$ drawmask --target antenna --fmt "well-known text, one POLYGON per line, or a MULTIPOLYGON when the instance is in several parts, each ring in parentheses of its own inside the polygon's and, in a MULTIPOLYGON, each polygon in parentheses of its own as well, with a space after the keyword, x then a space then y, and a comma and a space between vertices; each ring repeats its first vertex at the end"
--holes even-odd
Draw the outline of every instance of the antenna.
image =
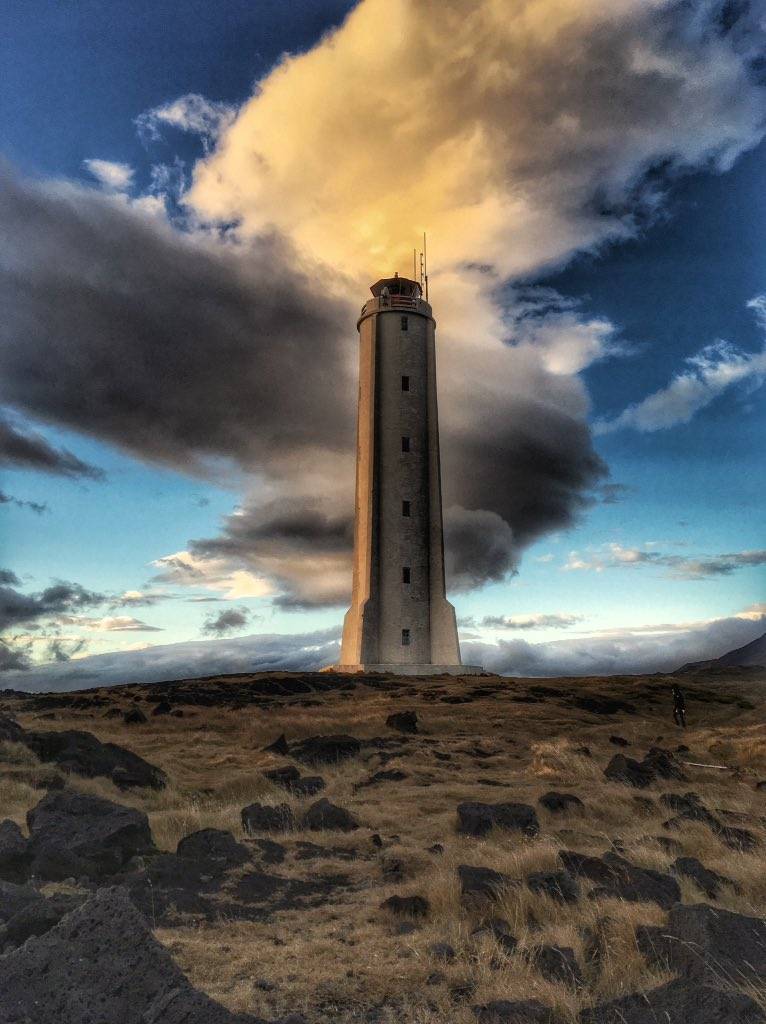
POLYGON ((427 256, 426 235, 424 231, 423 238, 423 254, 422 258, 425 286, 425 297, 427 303, 429 301, 428 290, 427 256))
POLYGON ((416 248, 413 248, 413 280, 416 280, 416 248))

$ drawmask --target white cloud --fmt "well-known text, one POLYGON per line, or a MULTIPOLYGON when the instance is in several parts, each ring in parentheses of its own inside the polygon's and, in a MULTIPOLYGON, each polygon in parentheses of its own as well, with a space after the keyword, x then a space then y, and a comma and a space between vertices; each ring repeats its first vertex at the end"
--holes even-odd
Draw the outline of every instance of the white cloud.
POLYGON ((686 663, 716 658, 759 637, 766 627, 766 616, 745 619, 735 616, 690 624, 669 624, 612 630, 599 635, 533 644, 523 640, 500 640, 496 643, 466 642, 461 645, 465 662, 482 664, 488 670, 512 676, 548 677, 651 673, 672 671, 686 663))
MULTIPOLYGON (((677 374, 668 385, 627 408, 612 421, 598 421, 594 427, 596 434, 605 434, 621 429, 630 428, 643 432, 653 432, 689 422, 694 415, 736 384, 746 384, 751 390, 760 387, 766 379, 766 347, 759 352, 747 353, 724 341, 717 341, 686 360, 687 369, 677 374)), ((764 324, 765 297, 761 296, 749 301, 748 307, 756 310, 759 320, 764 324)))
POLYGON ((134 174, 134 170, 128 164, 97 159, 86 159, 83 166, 97 179, 104 188, 117 192, 127 191, 131 187, 134 174))
POLYGON ((181 131, 198 135, 202 140, 206 150, 234 120, 236 113, 236 108, 225 103, 212 101, 198 94, 190 93, 144 112, 134 120, 140 136, 146 141, 156 141, 161 138, 163 128, 171 127, 181 131))
POLYGON ((582 616, 569 614, 551 613, 535 613, 526 615, 486 616, 481 620, 480 625, 485 628, 509 630, 525 630, 547 628, 566 628, 582 621, 582 616))
POLYGON ((155 560, 152 564, 159 570, 156 579, 161 582, 185 586, 201 587, 222 592, 225 600, 234 600, 251 597, 263 597, 272 594, 272 587, 268 580, 249 571, 235 568, 231 560, 222 558, 205 558, 196 556, 189 552, 182 550, 155 560))
POLYGON ((754 567, 766 564, 766 550, 748 550, 708 556, 704 555, 693 557, 675 555, 659 551, 625 547, 615 542, 598 551, 582 555, 576 551, 571 551, 568 560, 562 568, 566 571, 590 571, 601 572, 608 569, 651 567, 666 569, 668 577, 689 580, 701 580, 730 575, 743 568, 754 567))
POLYGON ((161 631, 161 627, 153 626, 131 616, 108 616, 99 618, 69 615, 61 617, 58 621, 65 625, 72 625, 99 632, 152 632, 161 631))

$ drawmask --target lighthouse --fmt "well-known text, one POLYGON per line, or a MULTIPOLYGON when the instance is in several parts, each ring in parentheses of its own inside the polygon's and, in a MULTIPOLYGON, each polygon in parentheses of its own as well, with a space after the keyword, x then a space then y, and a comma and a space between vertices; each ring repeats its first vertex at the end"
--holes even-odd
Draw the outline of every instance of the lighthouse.
POLYGON ((351 605, 344 619, 340 672, 387 671, 402 674, 473 674, 482 670, 461 664, 454 607, 446 600, 436 375, 435 320, 418 282, 396 275, 371 285, 372 298, 363 305, 357 325, 359 336, 359 371, 353 576, 351 605))

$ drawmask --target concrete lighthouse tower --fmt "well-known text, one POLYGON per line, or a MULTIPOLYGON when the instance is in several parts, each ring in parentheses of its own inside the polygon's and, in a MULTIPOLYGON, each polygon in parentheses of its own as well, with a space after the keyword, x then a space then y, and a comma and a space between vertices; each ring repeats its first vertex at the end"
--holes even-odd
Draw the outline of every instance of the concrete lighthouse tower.
POLYGON ((360 353, 357 441, 355 526, 352 603, 344 622, 340 671, 390 671, 403 674, 474 673, 481 670, 461 665, 454 608, 445 598, 445 583, 435 353, 435 323, 430 305, 423 298, 419 282, 395 276, 375 283, 359 317, 360 353))

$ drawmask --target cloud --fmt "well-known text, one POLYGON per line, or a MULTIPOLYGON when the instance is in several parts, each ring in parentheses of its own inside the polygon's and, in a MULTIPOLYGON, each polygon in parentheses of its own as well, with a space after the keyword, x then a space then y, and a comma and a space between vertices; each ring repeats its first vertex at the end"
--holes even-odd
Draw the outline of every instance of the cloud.
POLYGON ((188 96, 146 114, 146 133, 174 124, 216 142, 194 170, 185 232, 122 198, 59 183, 26 183, 6 174, 0 194, 4 254, 0 269, 0 398, 30 416, 109 441, 141 459, 205 477, 240 467, 253 478, 240 511, 224 520, 218 537, 191 538, 186 549, 205 581, 231 579, 237 571, 281 590, 278 601, 296 607, 340 602, 348 587, 348 518, 353 505, 354 408, 356 393, 354 316, 369 280, 410 265, 412 244, 427 227, 435 261, 430 278, 438 325, 442 458, 451 587, 477 586, 513 573, 525 548, 545 533, 575 524, 608 474, 591 441, 588 395, 577 372, 593 362, 625 351, 609 320, 584 317, 564 298, 518 285, 582 252, 634 235, 661 205, 662 191, 675 173, 701 166, 725 169, 763 133, 764 91, 751 67, 763 40, 755 15, 743 8, 723 22, 717 1, 700 10, 666 0, 562 5, 558 0, 532 0, 511 10, 494 2, 362 0, 341 27, 306 54, 285 57, 234 116, 188 96), (279 506, 295 517, 330 525, 312 544, 284 532, 279 506))
POLYGON ((12 585, 10 586, 20 585, 20 581, 17 575, 12 571, 4 569, 0 569, 0 585, 12 585))
POLYGON ((127 164, 96 159, 85 159, 84 166, 99 182, 106 189, 118 192, 126 191, 131 187, 134 174, 134 170, 127 164))
MULTIPOLYGON (((697 412, 706 407, 733 385, 746 383, 751 390, 760 387, 766 379, 766 347, 758 352, 747 353, 724 341, 719 341, 704 348, 700 352, 686 360, 687 369, 676 375, 668 385, 627 408, 613 420, 602 420, 595 424, 596 433, 604 434, 627 428, 631 428, 641 432, 653 432, 689 422, 697 412)), ((766 297, 759 297, 747 303, 749 307, 756 309, 763 323, 766 297)))
POLYGON ((47 440, 37 433, 24 433, 0 415, 0 465, 23 469, 32 469, 58 475, 102 480, 105 476, 102 470, 84 462, 65 449, 54 448, 47 440))
POLYGON ((13 505, 19 508, 27 508, 31 511, 37 514, 42 514, 49 511, 47 503, 39 503, 32 501, 19 499, 0 490, 0 505, 7 504, 13 505))
POLYGON ((566 571, 592 571, 601 572, 608 569, 631 568, 652 566, 667 569, 669 577, 688 580, 707 579, 730 575, 743 568, 760 566, 766 563, 766 550, 749 550, 709 556, 688 557, 637 548, 630 548, 614 543, 607 546, 606 552, 580 556, 579 552, 571 552, 568 561, 563 567, 566 571))
POLYGON ((212 101, 198 94, 190 93, 141 114, 134 120, 139 134, 145 143, 159 141, 162 137, 163 131, 169 127, 200 136, 206 151, 235 118, 236 108, 225 103, 212 101))
POLYGON ((202 632, 214 636, 225 636, 242 629, 249 623, 250 615, 247 608, 240 607, 227 609, 212 614, 207 617, 202 627, 202 632))
POLYGON ((5 630, 16 625, 32 623, 45 616, 69 614, 103 603, 106 599, 104 595, 88 590, 79 584, 63 581, 57 581, 51 586, 38 593, 24 594, 8 585, 0 586, 0 630, 5 630))
POLYGON ((10 672, 3 681, 7 687, 28 691, 65 691, 120 683, 147 682, 221 674, 266 671, 315 671, 338 660, 340 628, 334 628, 295 635, 264 634, 224 639, 196 641, 114 652, 80 658, 67 665, 58 663, 10 672))
POLYGON ((171 595, 163 592, 147 592, 136 590, 129 590, 112 600, 111 605, 112 608, 130 607, 149 607, 170 599, 171 595))
MULTIPOLYGON (((246 570, 233 568, 230 560, 219 558, 210 558, 200 557, 188 551, 180 551, 171 555, 165 556, 151 563, 160 571, 156 574, 155 581, 183 586, 201 586, 224 592, 225 598, 230 600, 247 597, 262 597, 271 594, 271 587, 268 581, 246 570)), ((210 598, 198 598, 198 600, 210 600, 210 598)))
POLYGON ((766 616, 748 620, 733 616, 703 623, 681 626, 667 625, 635 629, 613 630, 606 636, 594 636, 535 644, 522 640, 500 640, 494 644, 468 641, 461 644, 464 662, 483 664, 486 670, 513 676, 548 677, 651 673, 672 671, 688 662, 712 659, 748 643, 762 634, 766 625, 766 616))
POLYGON ((485 628, 515 630, 524 630, 544 628, 566 628, 583 620, 583 616, 554 613, 537 613, 528 615, 496 616, 486 616, 481 620, 480 625, 485 628))
POLYGON ((64 625, 72 625, 100 632, 153 632, 162 631, 161 627, 153 626, 131 616, 108 616, 100 618, 72 615, 63 615, 58 621, 64 625))
POLYGON ((87 641, 85 638, 69 641, 59 638, 55 638, 50 641, 47 647, 45 654, 46 660, 58 663, 64 663, 69 661, 85 650, 87 646, 87 641))

